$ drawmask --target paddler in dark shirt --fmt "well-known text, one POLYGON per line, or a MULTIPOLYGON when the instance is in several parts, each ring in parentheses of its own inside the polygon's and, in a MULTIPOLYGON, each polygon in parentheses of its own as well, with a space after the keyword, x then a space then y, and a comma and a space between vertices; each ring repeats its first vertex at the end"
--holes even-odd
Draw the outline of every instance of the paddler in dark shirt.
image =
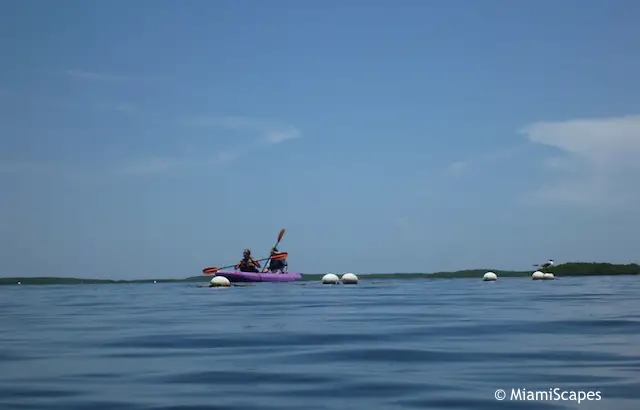
MULTIPOLYGON (((285 272, 288 265, 287 264, 286 259, 276 259, 278 260, 271 259, 268 268, 268 270, 272 272, 273 273, 283 273, 285 272)), ((281 254, 276 247, 272 248, 272 249, 270 254, 272 258, 277 255, 281 254)))
POLYGON ((245 249, 243 253, 243 258, 235 267, 236 270, 240 270, 242 272, 260 272, 259 269, 261 265, 259 261, 252 258, 250 249, 245 249))

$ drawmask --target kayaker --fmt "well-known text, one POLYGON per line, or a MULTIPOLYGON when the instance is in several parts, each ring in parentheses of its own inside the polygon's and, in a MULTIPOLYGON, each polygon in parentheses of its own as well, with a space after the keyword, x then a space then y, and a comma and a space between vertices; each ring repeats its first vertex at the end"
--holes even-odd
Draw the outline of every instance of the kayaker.
MULTIPOLYGON (((276 259, 278 260, 271 259, 269 265, 268 270, 274 273, 284 273, 288 265, 285 259, 276 259)), ((276 247, 272 248, 272 249, 270 254, 272 258, 277 255, 281 254, 276 247)))
POLYGON ((250 249, 245 249, 243 253, 243 258, 235 267, 236 270, 240 270, 242 272, 259 272, 261 265, 259 261, 252 258, 250 249))

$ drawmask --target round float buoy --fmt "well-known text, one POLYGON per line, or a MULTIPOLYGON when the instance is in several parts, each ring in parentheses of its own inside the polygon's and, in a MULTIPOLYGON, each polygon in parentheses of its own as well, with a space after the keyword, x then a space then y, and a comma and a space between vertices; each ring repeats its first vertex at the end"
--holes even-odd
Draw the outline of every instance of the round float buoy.
POLYGON ((532 275, 532 279, 535 280, 539 280, 544 278, 544 274, 540 271, 535 271, 532 275))
POLYGON ((21 282, 19 281, 16 283, 19 285, 21 285, 21 282))
POLYGON ((341 280, 343 284, 357 284, 358 282, 358 278, 355 274, 351 273, 346 273, 342 276, 341 280))
POLYGON ((154 282, 154 284, 158 282, 155 280, 154 280, 153 284, 154 282))
POLYGON ((543 275, 543 279, 546 280, 554 280, 555 278, 554 274, 549 272, 550 273, 544 273, 543 275))
POLYGON ((496 281, 497 279, 497 275, 493 272, 486 272, 483 277, 483 281, 496 281))
POLYGON ((339 281, 339 279, 337 275, 330 273, 329 274, 325 274, 322 278, 322 283, 325 284, 337 284, 339 281))
POLYGON ((227 277, 221 276, 216 276, 211 279, 210 284, 211 288, 212 287, 231 286, 230 282, 227 277))

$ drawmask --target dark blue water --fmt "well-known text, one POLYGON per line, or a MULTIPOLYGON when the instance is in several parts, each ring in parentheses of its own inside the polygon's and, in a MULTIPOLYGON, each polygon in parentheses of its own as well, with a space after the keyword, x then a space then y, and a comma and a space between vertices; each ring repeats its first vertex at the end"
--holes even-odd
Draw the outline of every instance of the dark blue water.
POLYGON ((495 283, 464 279, 432 279, 398 280, 389 284, 361 284, 354 286, 271 284, 230 288, 199 288, 191 284, 152 284, 9 286, 0 287, 0 409, 275 409, 337 410, 356 409, 583 409, 638 410, 640 406, 640 277, 620 277, 558 278, 555 282, 503 277, 495 283), (534 401, 510 400, 511 388, 527 390, 601 392, 599 401, 542 400, 534 401), (501 402, 493 398, 496 389, 505 389, 508 398, 501 402))

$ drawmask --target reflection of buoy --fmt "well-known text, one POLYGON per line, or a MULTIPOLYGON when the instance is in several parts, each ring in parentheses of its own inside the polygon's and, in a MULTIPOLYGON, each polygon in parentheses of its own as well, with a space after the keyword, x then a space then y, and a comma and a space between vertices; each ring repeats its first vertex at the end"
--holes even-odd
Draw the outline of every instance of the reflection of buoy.
POLYGON ((343 284, 357 284, 358 282, 358 278, 355 274, 351 273, 346 273, 342 276, 341 280, 343 284))
POLYGON ((543 279, 546 280, 554 280, 555 278, 554 274, 549 272, 543 274, 543 279))
POLYGON ((532 275, 532 279, 534 280, 538 280, 543 279, 544 275, 541 271, 535 271, 532 275))
POLYGON ((339 279, 337 275, 329 273, 330 274, 325 274, 322 278, 322 283, 325 284, 337 284, 339 281, 339 279))
POLYGON ((493 281, 497 280, 497 275, 493 272, 486 272, 483 277, 483 281, 493 281))
POLYGON ((231 286, 230 282, 227 277, 221 276, 216 276, 212 278, 210 282, 210 286, 212 287, 231 286))

